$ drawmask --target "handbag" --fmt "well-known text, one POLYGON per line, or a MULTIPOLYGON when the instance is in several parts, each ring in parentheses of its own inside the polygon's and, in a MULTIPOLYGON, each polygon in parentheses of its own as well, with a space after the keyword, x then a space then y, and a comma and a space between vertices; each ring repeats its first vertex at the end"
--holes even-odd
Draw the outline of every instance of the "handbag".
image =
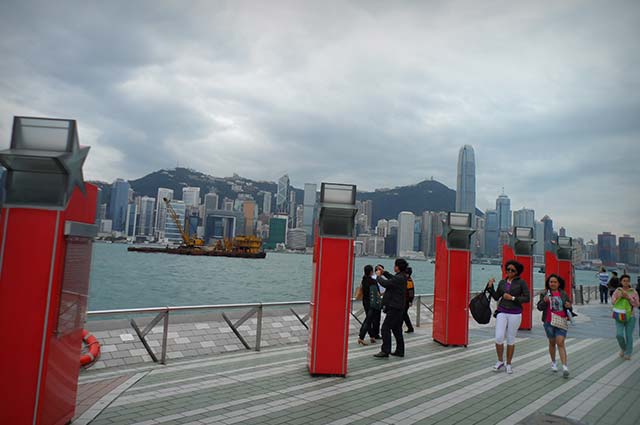
POLYGON ((469 308, 472 315, 475 320, 480 324, 489 324, 492 314, 490 306, 490 301, 486 289, 477 295, 470 301, 469 308))
POLYGON ((358 286, 356 289, 355 295, 355 299, 358 300, 362 300, 363 296, 362 286, 358 286))
POLYGON ((566 318, 552 313, 551 316, 551 320, 550 325, 563 330, 567 330, 568 328, 568 322, 566 318))
POLYGON ((632 318, 632 307, 628 299, 620 297, 613 306, 612 316, 617 322, 625 323, 632 318))

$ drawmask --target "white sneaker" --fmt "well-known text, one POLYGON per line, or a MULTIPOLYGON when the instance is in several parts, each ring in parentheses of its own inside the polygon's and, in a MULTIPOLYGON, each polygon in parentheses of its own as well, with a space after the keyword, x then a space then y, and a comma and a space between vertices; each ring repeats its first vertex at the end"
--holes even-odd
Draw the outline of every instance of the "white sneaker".
POLYGON ((570 373, 569 374, 569 370, 567 366, 563 365, 563 376, 564 378, 568 378, 570 373))
POLYGON ((497 361, 494 367, 493 366, 493 371, 496 372, 500 371, 504 366, 505 365, 504 362, 497 361))
POLYGON ((507 364, 506 367, 506 373, 508 374, 512 374, 513 372, 512 368, 510 364, 507 364))
POLYGON ((558 372, 557 362, 556 364, 556 362, 552 362, 551 366, 551 370, 554 372, 558 372))

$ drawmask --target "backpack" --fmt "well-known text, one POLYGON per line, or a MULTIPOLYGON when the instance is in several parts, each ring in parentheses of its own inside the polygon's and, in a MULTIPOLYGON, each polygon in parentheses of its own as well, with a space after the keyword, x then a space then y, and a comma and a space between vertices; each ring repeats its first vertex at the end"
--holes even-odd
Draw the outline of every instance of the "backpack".
POLYGON ((624 323, 628 321, 632 318, 632 307, 628 299, 619 297, 613 306, 612 316, 615 320, 619 322, 624 323))
POLYGON ((488 295, 486 289, 474 297, 470 302, 469 307, 472 315, 474 319, 480 324, 489 324, 492 314, 490 304, 490 300, 488 295))
POLYGON ((409 276, 407 279, 406 289, 405 296, 407 302, 407 306, 408 304, 413 302, 415 295, 414 283, 413 279, 409 276))
POLYGON ((381 310, 382 306, 382 294, 381 296, 376 283, 376 285, 372 285, 369 289, 369 307, 375 310, 381 310))

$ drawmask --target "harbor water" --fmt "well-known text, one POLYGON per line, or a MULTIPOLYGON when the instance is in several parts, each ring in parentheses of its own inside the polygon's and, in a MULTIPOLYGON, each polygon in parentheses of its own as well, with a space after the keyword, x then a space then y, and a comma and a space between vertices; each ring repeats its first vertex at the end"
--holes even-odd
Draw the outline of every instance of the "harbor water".
MULTIPOLYGON (((127 252, 127 245, 95 243, 92 261, 89 309, 94 310, 191 305, 310 300, 312 255, 269 252, 265 259, 248 259, 217 257, 203 257, 127 252)), ((434 265, 427 261, 410 261, 417 293, 433 293, 434 265)), ((499 278, 501 274, 500 266, 472 264, 472 290, 481 290, 491 276, 499 278)), ((364 265, 381 263, 388 270, 392 271, 393 259, 357 257, 355 263, 354 282, 359 284, 364 265)), ((597 285, 596 272, 576 270, 576 284, 597 285)), ((544 287, 544 274, 534 272, 534 288, 544 287)), ((634 274, 632 282, 637 281, 634 274)))

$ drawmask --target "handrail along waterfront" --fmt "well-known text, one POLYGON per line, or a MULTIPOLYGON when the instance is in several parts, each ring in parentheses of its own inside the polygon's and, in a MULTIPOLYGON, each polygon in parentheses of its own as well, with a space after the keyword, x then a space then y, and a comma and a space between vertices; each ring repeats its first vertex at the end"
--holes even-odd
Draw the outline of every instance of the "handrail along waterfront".
MULTIPOLYGON (((140 329, 133 318, 130 322, 132 327, 135 331, 152 359, 157 362, 157 357, 146 341, 146 335, 163 318, 163 332, 160 361, 161 364, 166 364, 166 353, 170 312, 207 311, 238 309, 250 309, 243 317, 234 323, 222 311, 222 317, 247 350, 251 348, 237 328, 256 313, 257 315, 257 324, 255 344, 253 350, 260 351, 262 328, 262 316, 264 308, 289 307, 298 320, 307 328, 308 315, 301 317, 292 308, 296 306, 308 306, 311 301, 289 301, 287 302, 268 302, 246 303, 198 305, 117 309, 89 311, 86 317, 122 316, 157 313, 144 330, 140 329)), ((421 313, 423 306, 433 315, 433 293, 416 294, 412 308, 416 308, 416 328, 421 326, 421 313), (425 303, 425 299, 431 300, 431 304, 425 303)), ((597 297, 597 286, 591 286, 577 285, 575 289, 576 296, 575 301, 580 304, 589 303, 592 293, 597 297)), ((362 311, 355 312, 351 314, 359 321, 358 316, 362 311)), ((474 291, 470 293, 471 297, 482 291, 474 291)), ((352 298, 352 308, 357 300, 352 298)))

